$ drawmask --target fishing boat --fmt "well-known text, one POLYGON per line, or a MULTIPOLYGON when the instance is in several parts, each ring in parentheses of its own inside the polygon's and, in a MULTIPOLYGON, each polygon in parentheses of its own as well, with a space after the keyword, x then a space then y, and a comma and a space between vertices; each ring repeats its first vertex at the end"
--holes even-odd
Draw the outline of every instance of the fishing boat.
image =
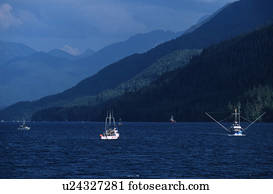
POLYGON ((176 121, 174 119, 173 115, 171 115, 170 122, 172 123, 176 123, 176 121))
POLYGON ((22 124, 18 127, 18 130, 30 130, 30 127, 26 125, 25 120, 24 120, 22 124))
MULTIPOLYGON (((246 132, 249 127, 251 126, 262 117, 265 113, 261 114, 257 119, 252 122, 245 128, 244 129, 241 125, 241 119, 240 106, 237 110, 237 108, 235 109, 233 114, 232 114, 234 117, 234 121, 231 127, 229 128, 225 127, 222 123, 218 121, 214 118, 208 113, 206 112, 205 114, 218 124, 230 134, 227 135, 232 136, 246 136, 246 132)), ((246 119, 245 119, 246 121, 248 120, 246 119)))
POLYGON ((115 119, 113 115, 114 114, 110 112, 109 114, 108 112, 105 120, 105 130, 103 134, 100 134, 100 138, 103 140, 112 140, 117 139, 119 138, 119 134, 118 130, 116 126, 115 119))
POLYGON ((243 134, 244 129, 241 127, 240 120, 241 122, 240 115, 241 117, 240 112, 240 108, 238 112, 236 108, 233 114, 235 118, 234 122, 230 128, 230 131, 234 133, 233 134, 229 134, 229 136, 245 136, 244 132, 243 134))

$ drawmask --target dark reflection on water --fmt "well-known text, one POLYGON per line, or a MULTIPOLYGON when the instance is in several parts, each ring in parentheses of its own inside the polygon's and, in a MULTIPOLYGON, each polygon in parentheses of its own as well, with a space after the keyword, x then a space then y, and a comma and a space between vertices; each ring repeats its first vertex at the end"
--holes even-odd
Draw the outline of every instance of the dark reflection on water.
POLYGON ((250 129, 246 137, 230 137, 214 123, 125 123, 120 128, 121 138, 116 141, 99 140, 99 135, 102 131, 104 124, 83 122, 73 123, 45 123, 31 123, 31 131, 17 131, 17 123, 0 123, 0 178, 273 178, 273 124, 257 124, 250 129))

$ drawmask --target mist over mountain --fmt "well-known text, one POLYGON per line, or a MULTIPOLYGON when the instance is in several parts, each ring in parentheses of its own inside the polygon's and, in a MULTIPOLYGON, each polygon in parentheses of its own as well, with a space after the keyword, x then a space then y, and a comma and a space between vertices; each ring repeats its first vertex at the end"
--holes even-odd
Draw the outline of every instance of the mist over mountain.
POLYGON ((93 50, 89 49, 80 55, 74 56, 60 49, 54 49, 46 53, 44 52, 38 52, 22 44, 0 42, 0 47, 3 51, 0 55, 4 56, 0 60, 3 64, 1 70, 2 75, 0 79, 2 83, 0 87, 0 105, 5 106, 18 101, 30 100, 34 100, 44 96, 55 94, 71 87, 83 79, 94 74, 108 64, 114 62, 120 58, 125 57, 133 53, 142 52, 157 45, 159 43, 174 38, 179 35, 172 32, 167 32, 158 30, 144 34, 138 34, 125 41, 107 46, 96 53, 93 50))

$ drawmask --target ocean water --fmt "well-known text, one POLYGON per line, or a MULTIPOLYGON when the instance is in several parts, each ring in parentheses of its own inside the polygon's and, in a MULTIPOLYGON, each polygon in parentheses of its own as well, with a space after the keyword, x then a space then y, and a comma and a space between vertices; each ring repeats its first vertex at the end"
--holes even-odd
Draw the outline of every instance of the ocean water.
POLYGON ((99 134, 103 131, 104 123, 86 122, 31 122, 31 131, 17 131, 18 123, 0 123, 0 178, 218 178, 273 178, 273 124, 265 123, 259 123, 250 128, 246 137, 231 137, 215 123, 124 123, 119 127, 120 139, 116 140, 99 140, 99 134))

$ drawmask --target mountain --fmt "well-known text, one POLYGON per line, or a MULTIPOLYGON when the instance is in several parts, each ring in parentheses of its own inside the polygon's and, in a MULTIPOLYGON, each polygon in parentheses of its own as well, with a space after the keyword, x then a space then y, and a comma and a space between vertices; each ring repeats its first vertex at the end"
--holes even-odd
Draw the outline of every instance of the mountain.
POLYGON ((141 34, 137 34, 129 38, 128 40, 115 43, 105 47, 92 54, 91 56, 80 59, 79 62, 81 64, 92 64, 93 70, 94 73, 106 66, 112 63, 120 60, 125 57, 129 56, 136 53, 142 53, 158 45, 159 44, 164 42, 175 38, 182 34, 181 33, 181 32, 176 33, 169 31, 158 30, 150 32, 141 34))
POLYGON ((23 45, 14 43, 1 43, 0 48, 4 49, 7 48, 2 54, 3 56, 10 52, 11 53, 9 57, 5 57, 1 71, 3 75, 0 79, 5 85, 0 85, 0 106, 6 106, 19 101, 39 99, 43 96, 51 95, 62 91, 74 85, 81 80, 95 73, 106 65, 107 62, 114 62, 116 59, 113 54, 114 53, 121 57, 126 56, 131 52, 141 52, 141 51, 152 47, 158 42, 164 41, 174 35, 176 33, 159 31, 149 33, 135 36, 126 41, 111 45, 104 48, 93 58, 92 57, 95 53, 93 50, 89 49, 79 56, 73 56, 66 52, 59 49, 52 50, 47 53, 41 52, 37 52, 23 45), (138 40, 138 45, 133 45, 137 42, 138 40), (43 87, 48 83, 48 87, 43 87), (98 62, 98 56, 101 56, 98 62), (101 63, 103 61, 106 63, 101 63))
POLYGON ((41 97, 47 95, 56 93, 68 88, 72 85, 76 83, 88 75, 88 67, 75 64, 70 61, 70 60, 53 56, 43 52, 35 52, 34 54, 24 57, 19 57, 9 61, 2 65, 1 70, 2 73, 0 79, 1 84, 0 87, 0 103, 2 106, 19 101, 28 99, 29 100, 33 100, 41 97))
POLYGON ((230 111, 240 103, 244 114, 250 120, 254 119, 263 112, 268 112, 264 120, 273 121, 273 56, 272 52, 273 46, 273 26, 271 26, 244 36, 239 37, 205 49, 201 55, 193 59, 189 65, 179 71, 167 74, 151 86, 139 92, 128 95, 109 103, 106 107, 112 106, 117 110, 122 118, 126 120, 151 121, 167 121, 170 114, 174 114, 179 121, 201 121, 206 119, 203 114, 205 111, 216 112, 230 111))
POLYGON ((226 6, 212 18, 195 30, 179 37, 159 45, 152 49, 142 54, 134 54, 118 61, 106 67, 93 76, 83 80, 73 87, 61 93, 43 98, 37 101, 31 102, 21 103, 9 107, 0 112, 1 116, 9 115, 7 118, 17 117, 21 114, 25 114, 26 110, 28 110, 29 115, 38 110, 54 106, 61 106, 70 102, 78 98, 97 95, 103 91, 114 88, 123 83, 128 81, 161 58, 177 50, 192 49, 201 49, 239 35, 241 35, 259 28, 273 22, 273 2, 270 0, 242 0, 230 4, 226 6))
POLYGON ((87 105, 95 105, 100 104, 108 100, 124 94, 130 92, 134 92, 142 88, 147 86, 158 78, 163 74, 170 71, 186 66, 193 57, 200 54, 201 50, 196 49, 188 50, 177 50, 167 55, 162 57, 154 63, 146 68, 142 71, 127 81, 120 84, 115 88, 107 89, 95 95, 91 96, 86 96, 78 98, 72 101, 67 102, 64 106, 87 105))
POLYGON ((273 21, 273 1, 269 0, 242 0, 232 3, 231 3, 226 6, 212 18, 210 18, 208 22, 206 22, 198 28, 192 32, 180 37, 176 40, 176 44, 173 44, 173 42, 169 42, 169 44, 164 46, 165 51, 174 47, 179 47, 179 45, 184 45, 181 47, 190 49, 193 48, 205 48, 211 45, 222 41, 223 40, 227 40, 238 35, 246 33, 267 25, 271 24, 273 21))
POLYGON ((270 26, 253 32, 249 34, 232 39, 210 47, 204 50, 200 56, 195 56, 186 67, 165 74, 149 86, 136 92, 128 93, 118 98, 109 101, 105 104, 94 107, 87 106, 63 108, 59 107, 39 111, 33 115, 33 120, 100 120, 104 118, 104 113, 110 108, 118 112, 119 116, 127 121, 167 121, 172 113, 178 121, 204 121, 208 119, 204 116, 204 112, 231 112, 236 106, 240 105, 248 120, 254 120, 257 116, 263 112, 268 112, 263 121, 273 121, 273 56, 272 52, 273 46, 273 25, 270 26))
POLYGON ((48 54, 52 56, 54 56, 60 58, 67 59, 71 60, 75 58, 74 56, 62 50, 58 49, 54 49, 48 52, 48 54))
POLYGON ((210 15, 206 15, 200 18, 197 22, 197 23, 192 26, 183 33, 185 34, 190 33, 194 31, 204 24, 208 22, 213 18, 224 9, 228 6, 230 5, 228 4, 226 4, 226 5, 218 10, 214 13, 210 15))
POLYGON ((140 89, 146 86, 157 78, 165 72, 171 71, 178 68, 186 65, 190 60, 194 56, 200 54, 200 50, 178 50, 161 58, 155 63, 141 71, 133 77, 127 81, 121 84, 117 85, 117 87, 112 89, 103 90, 98 93, 94 93, 93 95, 79 96, 70 96, 66 94, 67 91, 63 92, 63 97, 59 99, 59 95, 54 96, 49 96, 41 99, 37 101, 29 102, 20 102, 13 105, 4 110, 2 115, 5 120, 9 119, 12 115, 12 118, 21 119, 22 117, 26 118, 34 112, 42 108, 46 108, 52 106, 71 106, 75 105, 98 104, 102 103, 109 99, 119 96, 127 92, 131 91, 135 91, 140 89))
MULTIPOLYGON (((74 57, 74 59, 77 64, 88 65, 90 66, 89 72, 91 76, 92 75, 100 70, 104 67, 112 63, 120 60, 125 57, 129 56, 136 53, 143 53, 159 44, 164 42, 175 38, 181 35, 183 33, 181 32, 174 33, 176 32, 158 30, 149 32, 135 35, 126 40, 111 44, 95 52, 91 49, 87 49, 85 52, 78 56, 74 57)), ((65 56, 64 52, 59 50, 53 50, 51 54, 55 56, 72 59, 71 57, 65 56)))
POLYGON ((10 60, 18 57, 22 57, 30 55, 37 51, 23 44, 10 42, 2 41, 0 41, 0 65, 5 63, 6 62, 10 60))

